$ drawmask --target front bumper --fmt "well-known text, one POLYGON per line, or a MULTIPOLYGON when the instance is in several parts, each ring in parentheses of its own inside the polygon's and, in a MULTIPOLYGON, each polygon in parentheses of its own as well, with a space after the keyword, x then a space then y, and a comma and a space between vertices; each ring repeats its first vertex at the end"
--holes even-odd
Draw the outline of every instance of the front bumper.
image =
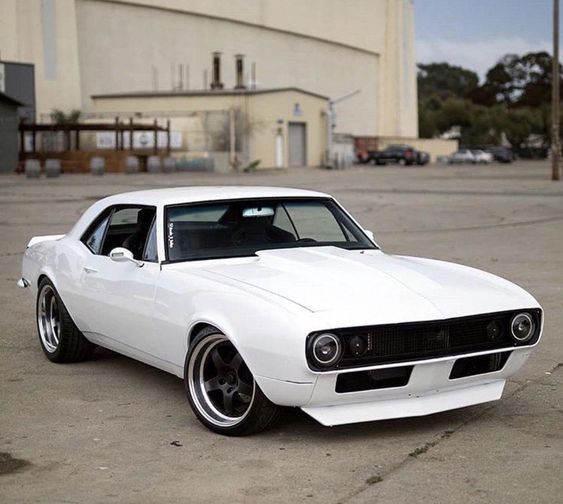
POLYGON ((500 399, 506 380, 520 369, 530 355, 533 346, 506 350, 511 353, 501 370, 466 377, 450 379, 451 372, 456 360, 473 356, 485 355, 492 352, 483 352, 389 365, 373 366, 369 368, 374 370, 397 366, 413 365, 412 371, 408 382, 405 386, 341 393, 336 393, 336 385, 338 374, 358 371, 354 369, 322 373, 317 374, 311 383, 298 383, 260 378, 258 382, 265 394, 276 404, 299 407, 322 424, 327 426, 395 418, 426 415, 500 399))
POLYGON ((364 403, 357 403, 338 405, 310 407, 302 407, 303 411, 325 426, 332 426, 345 424, 405 417, 421 416, 496 400, 500 399, 504 388, 505 380, 495 380, 491 382, 452 390, 433 391, 423 395, 410 395, 404 398, 387 399, 364 403))

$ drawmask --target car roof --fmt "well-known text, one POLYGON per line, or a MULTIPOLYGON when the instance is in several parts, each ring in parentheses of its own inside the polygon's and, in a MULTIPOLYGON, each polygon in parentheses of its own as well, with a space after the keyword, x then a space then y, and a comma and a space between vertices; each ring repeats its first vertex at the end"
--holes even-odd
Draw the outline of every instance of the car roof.
POLYGON ((327 198, 331 195, 319 192, 301 189, 278 187, 254 186, 194 186, 190 187, 181 187, 136 191, 116 194, 102 199, 93 204, 81 217, 69 233, 69 235, 76 237, 80 236, 103 210, 114 205, 149 205, 159 207, 171 205, 218 201, 257 198, 272 198, 279 197, 283 198, 300 197, 327 198))
POLYGON ((184 187, 144 190, 117 194, 101 200, 111 204, 137 204, 161 206, 186 203, 255 198, 286 197, 328 197, 328 195, 319 192, 300 189, 277 187, 249 186, 194 186, 190 187, 184 187))

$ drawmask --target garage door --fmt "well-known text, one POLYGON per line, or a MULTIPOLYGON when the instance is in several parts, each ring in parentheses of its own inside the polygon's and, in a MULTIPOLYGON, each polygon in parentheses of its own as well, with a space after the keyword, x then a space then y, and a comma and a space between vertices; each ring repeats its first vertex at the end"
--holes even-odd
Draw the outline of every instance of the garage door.
POLYGON ((306 155, 306 123, 294 123, 290 122, 288 125, 288 136, 289 140, 288 144, 289 150, 289 166, 292 167, 307 166, 306 155))

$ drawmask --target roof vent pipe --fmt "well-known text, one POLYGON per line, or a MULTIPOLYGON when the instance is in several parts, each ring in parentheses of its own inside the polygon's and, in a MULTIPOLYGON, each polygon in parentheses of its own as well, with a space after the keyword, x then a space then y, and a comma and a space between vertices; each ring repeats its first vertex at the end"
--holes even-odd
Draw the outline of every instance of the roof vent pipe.
POLYGON ((235 89, 245 89, 244 80, 244 55, 240 54, 236 54, 235 57, 236 82, 235 89))
POLYGON ((213 72, 211 85, 211 89, 215 90, 216 89, 223 89, 224 85, 221 81, 221 52, 213 52, 213 66, 212 64, 213 72))

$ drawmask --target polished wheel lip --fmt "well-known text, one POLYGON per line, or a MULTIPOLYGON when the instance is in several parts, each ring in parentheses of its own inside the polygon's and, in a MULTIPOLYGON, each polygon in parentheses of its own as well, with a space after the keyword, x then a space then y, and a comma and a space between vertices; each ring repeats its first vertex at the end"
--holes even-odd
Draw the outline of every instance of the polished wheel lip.
POLYGON ((243 414, 235 417, 226 415, 222 412, 218 410, 209 397, 205 387, 204 372, 205 365, 213 349, 221 343, 230 342, 230 340, 220 333, 210 335, 200 342, 191 354, 187 372, 187 379, 190 395, 194 405, 202 416, 210 423, 218 427, 226 428, 235 426, 244 420, 251 410, 256 394, 256 383, 253 377, 252 386, 252 395, 248 406, 243 414))
POLYGON ((60 332, 61 328, 60 315, 60 308, 58 300, 54 290, 50 285, 44 285, 40 292, 38 299, 37 320, 40 339, 46 351, 53 354, 58 348, 60 343, 60 332))

